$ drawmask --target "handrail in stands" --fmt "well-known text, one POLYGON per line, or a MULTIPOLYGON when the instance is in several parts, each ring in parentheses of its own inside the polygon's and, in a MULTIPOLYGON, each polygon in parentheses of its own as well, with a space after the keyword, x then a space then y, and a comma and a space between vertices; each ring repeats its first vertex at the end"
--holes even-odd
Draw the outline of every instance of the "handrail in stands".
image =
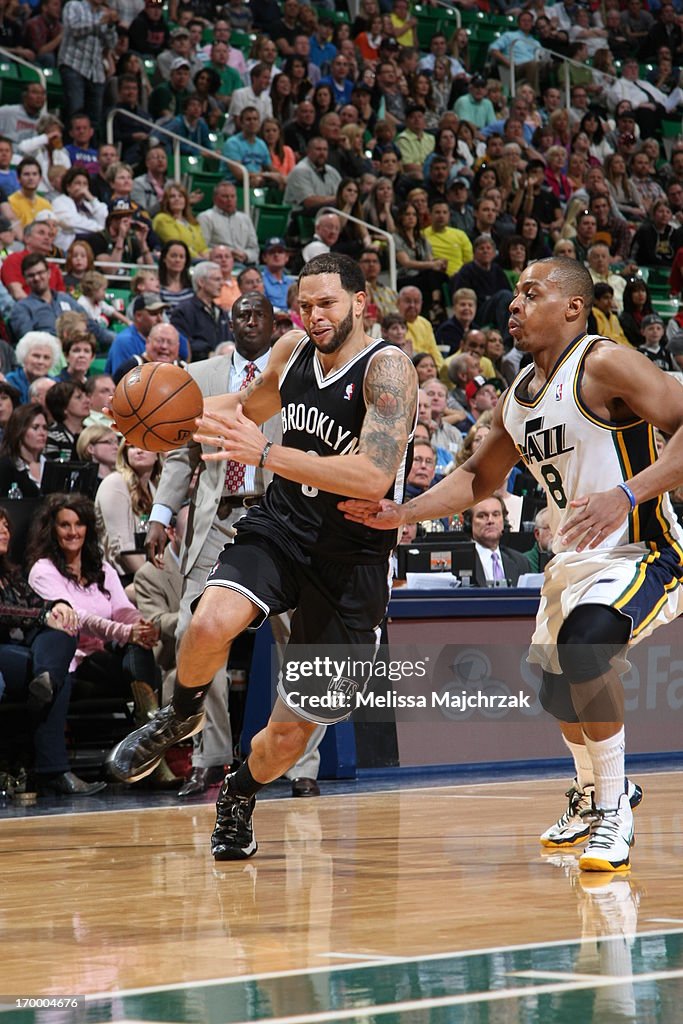
MULTIPOLYGON (((577 61, 549 48, 543 47, 543 52, 557 58, 564 63, 578 67, 583 68, 587 66, 585 62, 577 61)), ((510 94, 514 97, 516 93, 514 49, 519 41, 518 39, 511 44, 510 53, 510 94)), ((571 82, 568 72, 565 77, 565 105, 568 110, 571 105, 571 82)), ((600 71, 599 74, 615 82, 619 78, 607 72, 600 71)), ((495 49, 495 40, 489 45, 495 49)))
POLYGON ((324 206, 316 213, 316 217, 321 213, 333 213, 340 217, 351 221, 364 227, 368 230, 376 233, 384 237, 388 243, 390 284, 393 290, 397 291, 396 247, 395 240, 392 234, 370 223, 355 217, 332 206, 324 206))
POLYGON ((244 211, 248 216, 250 212, 249 179, 249 172, 243 164, 230 159, 222 154, 206 148, 195 142, 185 138, 167 128, 152 122, 148 119, 137 114, 124 110, 114 108, 108 112, 106 123, 107 142, 113 145, 113 122, 118 113, 142 124, 148 129, 151 135, 161 134, 173 140, 174 174, 174 180, 179 182, 182 177, 180 158, 180 147, 181 143, 194 149, 198 155, 204 155, 228 165, 232 173, 238 175, 242 179, 244 211))
POLYGON ((26 67, 35 72, 46 93, 46 101, 42 109, 42 113, 47 112, 47 82, 46 77, 42 68, 32 63, 1 47, 0 48, 0 55, 10 61, 26 67))

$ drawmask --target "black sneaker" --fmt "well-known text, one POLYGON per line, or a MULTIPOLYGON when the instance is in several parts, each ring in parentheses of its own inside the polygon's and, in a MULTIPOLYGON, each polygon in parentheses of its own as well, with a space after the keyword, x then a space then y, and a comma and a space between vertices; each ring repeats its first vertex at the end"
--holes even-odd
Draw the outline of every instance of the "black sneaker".
POLYGON ((152 773, 159 764, 166 751, 179 742, 195 734, 203 728, 205 717, 203 711, 184 720, 178 717, 171 703, 155 712, 148 722, 131 733, 112 749, 106 763, 109 774, 116 780, 126 782, 135 782, 152 773))
POLYGON ((257 843, 254 837, 251 819, 255 804, 255 797, 247 798, 233 794, 229 788, 232 775, 227 775, 222 786, 216 803, 217 815, 216 824, 211 839, 211 853, 217 861, 241 860, 253 856, 257 850, 257 843))

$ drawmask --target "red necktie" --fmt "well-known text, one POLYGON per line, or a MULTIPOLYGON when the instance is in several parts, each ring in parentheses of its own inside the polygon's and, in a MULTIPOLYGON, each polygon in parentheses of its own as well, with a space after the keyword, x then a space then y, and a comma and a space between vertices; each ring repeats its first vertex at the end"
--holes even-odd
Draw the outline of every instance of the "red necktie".
MULTIPOLYGON (((240 491, 244 484, 246 468, 245 464, 232 460, 227 462, 226 468, 225 489, 228 493, 234 494, 240 491)), ((239 389, 240 391, 246 388, 254 379, 257 372, 257 368, 256 364, 252 362, 248 362, 245 368, 246 372, 239 389)))

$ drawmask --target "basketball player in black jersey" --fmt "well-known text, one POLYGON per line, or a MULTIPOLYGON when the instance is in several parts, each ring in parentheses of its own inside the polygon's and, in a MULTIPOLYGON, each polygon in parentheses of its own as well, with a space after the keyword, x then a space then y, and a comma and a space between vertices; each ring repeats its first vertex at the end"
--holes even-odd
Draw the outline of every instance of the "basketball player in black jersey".
MULTIPOLYGON (((274 478, 263 499, 237 524, 235 542, 225 548, 212 571, 178 651, 178 678, 171 703, 112 750, 108 764, 115 778, 132 782, 150 773, 170 746, 202 729, 204 699, 213 676, 226 661, 232 640, 246 628, 259 626, 267 616, 293 609, 290 645, 303 645, 324 655, 332 647, 350 652, 362 645, 375 649, 389 597, 389 557, 398 537, 347 520, 337 507, 342 496, 373 501, 388 497, 400 502, 417 408, 417 377, 411 362, 398 348, 364 334, 365 280, 359 265, 345 255, 325 254, 308 261, 299 278, 299 305, 307 336, 287 334, 275 344, 266 370, 241 392, 207 400, 195 440, 218 449, 205 459, 232 460, 273 470, 274 478), (266 442, 258 426, 280 411, 284 443, 276 445, 266 442)), ((286 687, 288 655, 286 650, 275 706, 267 726, 253 738, 251 754, 235 773, 227 775, 217 800, 217 820, 211 843, 216 860, 246 859, 257 851, 251 821, 257 791, 291 767, 301 755, 316 724, 345 720, 351 711, 342 697, 364 687, 366 679, 340 677, 317 680, 311 693, 306 678, 297 684, 296 698, 286 687), (320 705, 319 697, 329 687, 330 693, 343 694, 336 706, 320 705)))

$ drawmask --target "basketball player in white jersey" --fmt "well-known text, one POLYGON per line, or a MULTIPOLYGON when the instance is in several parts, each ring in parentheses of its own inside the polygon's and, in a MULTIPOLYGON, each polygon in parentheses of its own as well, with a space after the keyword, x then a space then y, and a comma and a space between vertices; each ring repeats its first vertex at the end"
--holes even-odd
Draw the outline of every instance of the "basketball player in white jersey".
POLYGON ((603 338, 584 334, 592 300, 592 282, 586 269, 573 259, 558 257, 533 262, 523 271, 510 304, 509 330, 518 349, 533 356, 533 364, 521 371, 494 412, 492 431, 477 451, 466 463, 429 491, 399 507, 385 500, 374 504, 350 500, 339 505, 352 521, 387 529, 463 511, 497 490, 520 457, 547 491, 555 556, 547 566, 530 657, 543 665, 542 704, 557 717, 576 764, 577 780, 567 812, 540 838, 544 845, 570 845, 588 839, 578 865, 586 871, 627 871, 633 836, 632 806, 640 799, 640 790, 624 778, 623 688, 613 664, 616 656, 683 611, 683 536, 665 494, 683 482, 683 388, 640 354, 603 338), (672 438, 657 460, 653 425, 672 438))

